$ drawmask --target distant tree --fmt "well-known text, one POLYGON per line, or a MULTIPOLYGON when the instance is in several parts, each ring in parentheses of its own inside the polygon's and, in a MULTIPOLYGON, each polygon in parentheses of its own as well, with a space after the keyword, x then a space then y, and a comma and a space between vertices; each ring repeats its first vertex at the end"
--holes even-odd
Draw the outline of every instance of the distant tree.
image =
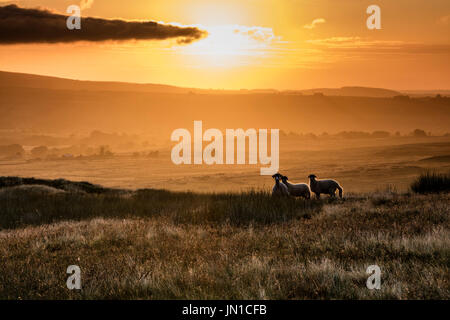
POLYGON ((101 147, 100 145, 99 155, 102 156, 112 156, 113 154, 110 150, 109 146, 107 145, 102 145, 101 147))
POLYGON ((308 133, 304 136, 308 139, 315 139, 318 137, 313 133, 308 133))
POLYGON ((32 156, 38 158, 47 156, 48 152, 49 151, 47 146, 37 146, 39 147, 34 147, 31 151, 32 156))
MULTIPOLYGON (((155 150, 157 151, 150 151, 148 155, 148 157, 153 158, 157 158, 159 155, 159 151, 155 150)), ((211 155, 214 156, 215 156, 215 150, 213 150, 214 154, 211 155)))
POLYGON ((282 137, 287 137, 288 136, 286 132, 284 130, 280 130, 279 132, 279 136, 282 137))
POLYGON ((415 129, 413 132, 413 136, 416 137, 426 137, 427 135, 427 134, 424 130, 420 129, 415 129))
POLYGON ((346 139, 357 139, 366 138, 370 138, 370 134, 366 132, 358 131, 352 131, 346 132, 348 131, 344 131, 339 133, 338 132, 337 136, 346 139))
POLYGON ((375 131, 372 133, 372 137, 377 138, 386 138, 390 136, 390 133, 386 131, 375 131))
POLYGON ((21 145, 17 144, 14 144, 10 145, 0 146, 0 156, 13 157, 20 157, 24 155, 25 151, 21 145))

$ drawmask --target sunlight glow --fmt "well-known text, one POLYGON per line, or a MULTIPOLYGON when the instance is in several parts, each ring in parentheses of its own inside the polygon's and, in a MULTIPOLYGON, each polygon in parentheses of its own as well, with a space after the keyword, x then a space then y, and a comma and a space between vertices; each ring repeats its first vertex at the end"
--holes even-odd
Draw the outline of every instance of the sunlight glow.
POLYGON ((242 26, 238 25, 226 25, 222 26, 205 27, 198 26, 207 30, 209 34, 206 38, 181 48, 174 48, 180 50, 185 54, 197 56, 201 57, 203 63, 211 65, 228 67, 243 63, 250 57, 259 57, 268 55, 268 50, 273 42, 277 40, 271 28, 242 26))

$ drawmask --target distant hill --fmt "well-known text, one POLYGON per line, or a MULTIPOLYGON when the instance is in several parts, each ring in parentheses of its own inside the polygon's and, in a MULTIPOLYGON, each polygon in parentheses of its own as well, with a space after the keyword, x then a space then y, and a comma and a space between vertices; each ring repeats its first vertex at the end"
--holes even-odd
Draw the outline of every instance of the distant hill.
POLYGON ((425 158, 420 160, 420 161, 429 162, 446 162, 446 163, 450 162, 450 155, 444 155, 440 156, 434 156, 425 158))
POLYGON ((367 97, 392 97, 397 96, 402 94, 397 91, 386 89, 380 88, 358 87, 353 87, 331 88, 321 88, 305 90, 299 91, 304 94, 312 94, 321 93, 328 96, 344 96, 367 97))
POLYGON ((321 93, 328 96, 344 96, 367 97, 394 97, 402 94, 396 91, 380 88, 356 87, 328 88, 322 88, 303 90, 295 90, 281 91, 273 89, 231 90, 221 90, 207 89, 187 88, 168 85, 156 84, 145 84, 121 82, 95 81, 74 80, 55 77, 29 74, 8 72, 0 71, 0 87, 13 87, 36 88, 59 90, 109 91, 129 92, 170 93, 197 93, 220 94, 295 94, 313 95, 317 93, 321 93))
POLYGON ((402 93, 408 95, 415 97, 435 96, 437 95, 446 96, 446 97, 450 96, 450 90, 446 90, 445 89, 441 90, 402 90, 402 93))
POLYGON ((203 120, 205 128, 278 128, 288 132, 336 133, 342 131, 383 131, 408 133, 418 128, 427 132, 444 133, 449 131, 450 115, 450 98, 392 98, 397 92, 384 89, 363 88, 321 89, 314 91, 296 91, 282 92, 270 90, 258 90, 232 91, 189 89, 165 85, 83 81, 14 73, 0 72, 0 130, 25 130, 43 134, 54 133, 62 134, 87 133, 97 130, 105 132, 149 133, 168 140, 172 131, 177 128, 192 128, 194 120, 203 120))
POLYGON ((193 89, 159 84, 144 84, 120 82, 94 81, 86 81, 67 79, 55 77, 20 73, 4 72, 0 70, 0 87, 12 87, 37 88, 59 90, 73 90, 96 91, 109 91, 132 92, 146 92, 169 93, 186 93, 193 89))

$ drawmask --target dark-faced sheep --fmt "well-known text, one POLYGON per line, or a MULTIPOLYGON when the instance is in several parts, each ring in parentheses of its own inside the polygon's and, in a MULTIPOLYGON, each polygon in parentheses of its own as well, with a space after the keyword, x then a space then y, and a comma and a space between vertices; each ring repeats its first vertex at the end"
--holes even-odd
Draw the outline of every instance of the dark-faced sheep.
POLYGON ((339 190, 339 197, 342 198, 343 196, 343 190, 342 188, 337 181, 329 179, 325 180, 316 180, 316 175, 312 174, 307 177, 310 179, 310 188, 313 193, 315 193, 316 197, 319 198, 321 193, 326 194, 328 194, 333 197, 335 196, 336 190, 339 190))
POLYGON ((296 184, 292 184, 288 182, 288 177, 286 176, 281 176, 282 181, 287 187, 290 195, 296 197, 303 197, 307 199, 310 199, 311 193, 310 188, 308 184, 302 183, 296 184))
POLYGON ((284 184, 280 182, 281 176, 278 172, 271 177, 275 179, 275 184, 272 190, 272 196, 289 196, 289 192, 287 186, 284 184))

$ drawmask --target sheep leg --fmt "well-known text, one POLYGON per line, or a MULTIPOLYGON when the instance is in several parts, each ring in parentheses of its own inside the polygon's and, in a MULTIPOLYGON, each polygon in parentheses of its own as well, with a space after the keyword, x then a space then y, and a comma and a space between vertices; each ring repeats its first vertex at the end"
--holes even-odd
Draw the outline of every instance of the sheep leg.
POLYGON ((339 196, 342 200, 343 196, 343 191, 342 187, 338 186, 337 187, 338 191, 339 189, 339 196))
POLYGON ((320 199, 320 193, 315 192, 316 198, 319 199, 320 199))
POLYGON ((331 197, 335 197, 336 188, 335 190, 335 188, 331 188, 329 191, 330 198, 331 197))

